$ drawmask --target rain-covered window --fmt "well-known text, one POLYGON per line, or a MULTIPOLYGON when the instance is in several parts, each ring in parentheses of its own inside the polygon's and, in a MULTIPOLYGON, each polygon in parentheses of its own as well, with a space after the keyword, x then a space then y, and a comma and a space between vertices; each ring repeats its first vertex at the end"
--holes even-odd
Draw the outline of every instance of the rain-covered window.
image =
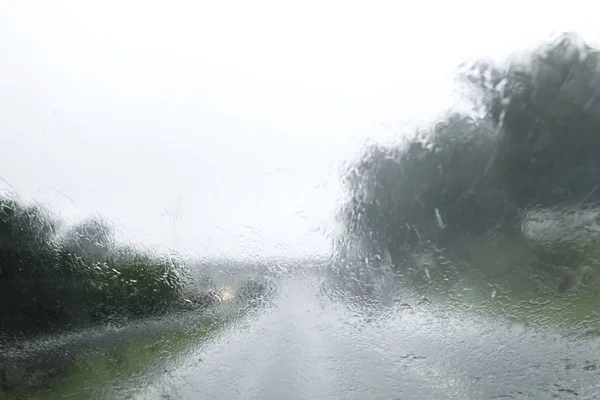
POLYGON ((556 7, 547 2, 429 2, 258 1, 254 2, 0 1, 0 399, 600 399, 600 31, 592 4, 572 2, 556 7))

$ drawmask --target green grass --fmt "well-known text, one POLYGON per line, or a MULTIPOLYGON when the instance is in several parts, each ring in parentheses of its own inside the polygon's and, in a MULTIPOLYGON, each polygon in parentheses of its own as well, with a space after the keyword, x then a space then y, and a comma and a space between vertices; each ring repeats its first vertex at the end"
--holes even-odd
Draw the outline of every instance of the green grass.
POLYGON ((234 316, 219 318, 213 317, 195 317, 189 315, 180 317, 187 320, 182 323, 176 323, 176 329, 159 330, 97 348, 90 348, 80 353, 43 387, 32 389, 19 388, 6 391, 2 399, 20 400, 125 398, 137 388, 145 386, 193 348, 223 329, 234 316))
MULTIPOLYGON (((547 268, 540 264, 536 252, 519 240, 503 240, 491 242, 471 240, 463 254, 467 254, 469 262, 448 260, 446 264, 455 268, 440 266, 429 269, 428 274, 424 273, 422 268, 414 268, 411 292, 416 302, 425 297, 430 311, 443 315, 451 314, 456 316, 469 315, 487 317, 514 322, 541 329, 551 329, 572 337, 580 337, 592 335, 600 336, 600 280, 596 279, 573 285, 563 292, 560 288, 565 278, 562 270, 547 268)), ((566 270, 576 271, 576 265, 567 265, 566 270)), ((585 254, 581 254, 580 258, 585 263, 585 254)))

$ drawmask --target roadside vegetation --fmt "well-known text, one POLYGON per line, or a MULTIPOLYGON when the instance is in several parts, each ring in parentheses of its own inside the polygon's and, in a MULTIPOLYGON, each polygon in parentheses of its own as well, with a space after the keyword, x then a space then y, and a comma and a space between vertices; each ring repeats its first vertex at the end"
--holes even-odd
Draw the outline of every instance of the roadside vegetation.
POLYGON ((66 227, 46 209, 34 204, 26 204, 16 198, 0 198, 0 331, 5 340, 14 337, 27 336, 106 322, 112 319, 135 319, 164 314, 185 304, 184 293, 186 278, 183 264, 174 257, 159 254, 116 243, 110 225, 99 218, 90 218, 73 227, 66 227))
POLYGON ((435 274, 445 279, 453 273, 458 279, 471 272, 512 281, 517 285, 535 281, 540 292, 552 287, 557 292, 565 292, 585 286, 600 286, 600 254, 597 250, 600 239, 597 213, 600 202, 600 156, 600 51, 586 44, 580 36, 565 34, 529 53, 517 54, 505 63, 476 62, 461 68, 460 77, 472 106, 468 113, 449 112, 429 127, 403 134, 406 139, 392 145, 375 144, 364 149, 344 179, 348 197, 339 214, 342 230, 337 244, 341 253, 359 260, 371 257, 389 258, 397 270, 406 276, 427 280, 435 274), (560 229, 538 229, 541 225, 560 229), (596 218, 585 217, 595 210, 596 218), (467 262, 449 263, 452 258, 467 262), (424 254, 428 255, 428 263, 422 263, 424 254))

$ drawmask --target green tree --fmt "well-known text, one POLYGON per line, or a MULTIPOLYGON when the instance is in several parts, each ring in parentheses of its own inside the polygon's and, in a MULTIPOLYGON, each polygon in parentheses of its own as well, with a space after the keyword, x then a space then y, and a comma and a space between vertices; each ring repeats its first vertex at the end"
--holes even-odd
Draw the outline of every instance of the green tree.
POLYGON ((58 236, 60 224, 48 211, 38 206, 25 204, 13 199, 0 198, 0 332, 4 334, 32 334, 96 323, 112 318, 137 318, 165 313, 183 305, 183 290, 185 279, 181 263, 172 257, 157 255, 134 248, 116 245, 110 225, 97 217, 86 220, 68 230, 66 234, 58 236))
POLYGON ((54 239, 59 225, 57 221, 46 211, 38 206, 22 204, 13 199, 0 199, 0 320, 2 331, 6 332, 14 327, 22 326, 34 329, 48 328, 57 323, 60 318, 61 308, 59 297, 64 275, 59 267, 60 251, 54 239))
POLYGON ((87 257, 92 261, 104 259, 114 249, 115 245, 114 233, 111 226, 104 220, 98 217, 93 217, 87 219, 68 230, 63 236, 61 241, 64 249, 74 254, 87 257))
POLYGON ((600 52, 588 45, 577 35, 568 32, 519 60, 513 61, 506 69, 487 63, 479 63, 465 75, 482 97, 487 113, 499 129, 499 140, 494 156, 492 172, 509 187, 512 196, 520 208, 527 208, 533 205, 552 206, 559 204, 573 204, 600 200, 600 159, 597 155, 600 143, 600 52))
MULTIPOLYGON (((596 154, 600 148, 600 53, 586 44, 575 34, 567 34, 523 57, 515 58, 504 66, 479 61, 463 73, 474 95, 474 107, 483 105, 481 116, 476 118, 460 114, 449 114, 430 130, 417 132, 406 142, 396 146, 373 146, 367 149, 349 171, 345 179, 349 199, 339 212, 343 230, 339 243, 342 249, 360 248, 360 255, 389 253, 397 266, 404 263, 408 254, 416 249, 437 246, 452 251, 462 239, 490 235, 521 236, 522 217, 533 207, 580 206, 600 201, 600 157, 596 154)), ((569 252, 565 246, 560 253, 569 252)))

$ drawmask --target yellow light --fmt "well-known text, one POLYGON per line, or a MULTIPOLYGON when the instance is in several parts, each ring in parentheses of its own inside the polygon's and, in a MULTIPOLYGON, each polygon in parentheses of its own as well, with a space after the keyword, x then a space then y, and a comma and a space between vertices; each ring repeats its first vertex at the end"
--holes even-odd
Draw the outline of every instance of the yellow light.
POLYGON ((228 301, 233 299, 234 297, 234 292, 229 288, 224 288, 220 290, 219 295, 221 301, 228 301))

